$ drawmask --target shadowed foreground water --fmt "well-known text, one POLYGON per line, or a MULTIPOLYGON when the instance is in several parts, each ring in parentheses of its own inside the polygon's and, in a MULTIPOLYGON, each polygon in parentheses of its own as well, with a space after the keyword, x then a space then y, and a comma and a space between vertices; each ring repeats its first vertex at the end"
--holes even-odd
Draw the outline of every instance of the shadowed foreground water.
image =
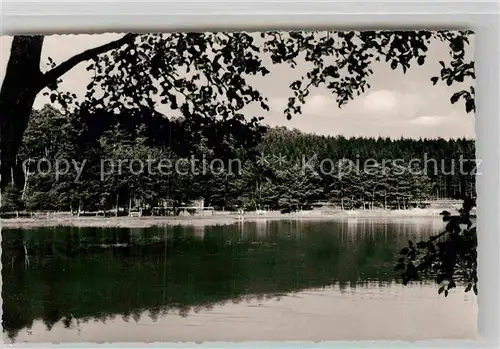
POLYGON ((386 221, 358 220, 338 222, 328 221, 261 221, 222 226, 152 228, 142 229, 78 228, 8 229, 2 231, 3 323, 5 342, 62 342, 291 340, 325 340, 474 338, 476 334, 476 298, 458 289, 447 298, 438 295, 436 286, 430 282, 403 287, 394 280, 393 266, 397 252, 407 241, 433 233, 441 228, 439 220, 419 219, 407 221, 386 221))

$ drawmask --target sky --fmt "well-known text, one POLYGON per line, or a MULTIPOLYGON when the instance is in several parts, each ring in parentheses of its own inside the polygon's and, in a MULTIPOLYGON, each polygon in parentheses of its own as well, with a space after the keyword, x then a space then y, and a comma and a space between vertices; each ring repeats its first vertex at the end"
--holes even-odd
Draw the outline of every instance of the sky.
MULTIPOLYGON (((257 104, 244 109, 248 116, 263 116, 265 124, 272 126, 284 126, 322 135, 332 135, 403 138, 456 138, 460 137, 475 138, 473 114, 466 114, 463 103, 451 104, 449 100, 452 94, 458 90, 456 86, 449 87, 444 84, 431 85, 430 77, 439 75, 440 69, 439 60, 448 61, 449 52, 447 45, 436 41, 430 45, 426 62, 423 66, 414 65, 404 74, 399 70, 393 71, 387 63, 374 63, 373 68, 374 74, 369 80, 371 88, 341 108, 337 106, 334 96, 325 88, 318 88, 310 93, 301 115, 295 115, 291 120, 287 120, 283 112, 291 91, 288 84, 305 73, 305 68, 299 65, 294 70, 284 65, 270 66, 271 73, 265 77, 247 79, 268 98, 271 110, 265 113, 257 104)), ((50 56, 57 64, 84 50, 113 40, 124 34, 109 33, 89 35, 54 35, 45 38, 42 54, 42 72, 45 68, 50 56)), ((73 92, 82 98, 91 75, 82 63, 63 76, 62 90, 73 92)), ((0 37, 0 80, 2 82, 10 52, 12 37, 0 37)), ((35 108, 40 108, 49 101, 40 93, 35 102, 35 108)), ((157 109, 168 116, 168 110, 157 109)), ((473 54, 473 46, 469 46, 469 54, 473 54)))

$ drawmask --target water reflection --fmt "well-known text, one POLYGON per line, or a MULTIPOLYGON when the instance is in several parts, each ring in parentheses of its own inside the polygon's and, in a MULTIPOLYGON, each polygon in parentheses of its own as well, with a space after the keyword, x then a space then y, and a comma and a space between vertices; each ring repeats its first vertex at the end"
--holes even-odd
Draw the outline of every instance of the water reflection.
POLYGON ((433 222, 391 222, 360 220, 356 222, 272 221, 261 220, 257 222, 240 222, 233 225, 154 228, 143 229, 77 228, 8 229, 2 231, 3 327, 10 340, 14 340, 19 330, 31 328, 37 320, 42 320, 48 331, 58 322, 70 329, 92 319, 107 321, 116 317, 138 321, 146 311, 153 320, 172 312, 183 317, 227 303, 234 304, 244 301, 272 299, 298 291, 334 285, 340 293, 360 288, 386 287, 394 281, 393 271, 394 255, 406 240, 432 233, 436 230, 433 222))

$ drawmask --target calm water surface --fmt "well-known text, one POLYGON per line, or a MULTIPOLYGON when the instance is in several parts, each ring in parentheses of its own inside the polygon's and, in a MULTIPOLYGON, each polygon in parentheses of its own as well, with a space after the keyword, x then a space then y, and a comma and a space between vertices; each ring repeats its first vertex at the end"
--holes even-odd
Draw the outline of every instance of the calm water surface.
POLYGON ((436 220, 416 219, 393 221, 357 220, 341 221, 260 221, 221 226, 177 226, 145 229, 83 228, 3 229, 2 234, 3 320, 4 338, 7 343, 40 342, 188 341, 293 340, 327 340, 472 338, 476 336, 476 297, 459 289, 446 298, 437 295, 437 287, 429 281, 404 287, 394 280, 393 268, 396 254, 408 239, 418 239, 441 229, 442 223, 436 220))

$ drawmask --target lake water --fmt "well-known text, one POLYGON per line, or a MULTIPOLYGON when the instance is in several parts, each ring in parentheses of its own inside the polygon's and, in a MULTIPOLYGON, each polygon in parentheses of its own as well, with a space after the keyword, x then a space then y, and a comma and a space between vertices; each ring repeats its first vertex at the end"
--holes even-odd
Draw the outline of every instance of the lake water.
POLYGON ((3 319, 4 339, 7 343, 40 342, 246 341, 271 340, 342 340, 462 338, 476 338, 477 297, 458 288, 446 298, 437 294, 437 286, 429 281, 404 287, 395 280, 393 270, 397 252, 411 239, 418 239, 440 230, 443 224, 434 218, 392 221, 358 220, 334 221, 260 221, 221 226, 176 226, 144 229, 88 228, 3 229, 2 234, 3 319), (25 247, 30 259, 25 258, 25 247))

